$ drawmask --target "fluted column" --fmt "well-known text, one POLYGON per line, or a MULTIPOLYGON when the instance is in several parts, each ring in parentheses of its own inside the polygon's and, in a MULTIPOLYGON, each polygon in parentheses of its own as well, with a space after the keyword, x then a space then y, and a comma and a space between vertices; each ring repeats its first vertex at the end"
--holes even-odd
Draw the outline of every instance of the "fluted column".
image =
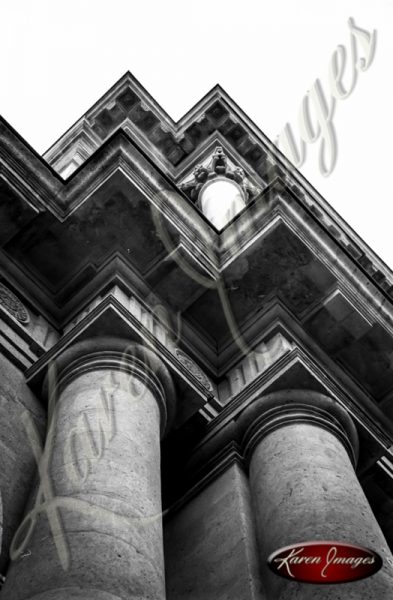
POLYGON ((336 401, 316 392, 291 390, 274 393, 260 398, 246 409, 240 418, 240 425, 244 432, 244 450, 250 466, 250 483, 256 519, 262 575, 269 600, 303 599, 358 600, 373 598, 391 600, 393 592, 393 570, 389 562, 392 558, 386 542, 359 483, 354 469, 358 444, 356 430, 350 416, 336 401), (289 545, 316 540, 333 540, 357 544, 376 550, 385 561, 382 570, 368 579, 350 583, 317 585, 292 582, 273 573, 267 568, 267 559, 272 552, 289 545))
POLYGON ((165 599, 161 506, 160 457, 160 438, 168 426, 174 407, 174 391, 170 376, 164 366, 151 351, 135 344, 129 345, 124 340, 100 339, 81 343, 67 351, 57 362, 57 372, 55 384, 52 369, 49 375, 49 405, 55 406, 41 462, 38 495, 31 501, 25 521, 13 543, 14 560, 2 596, 5 600, 67 600, 75 598, 89 600, 138 599, 161 600, 165 599))

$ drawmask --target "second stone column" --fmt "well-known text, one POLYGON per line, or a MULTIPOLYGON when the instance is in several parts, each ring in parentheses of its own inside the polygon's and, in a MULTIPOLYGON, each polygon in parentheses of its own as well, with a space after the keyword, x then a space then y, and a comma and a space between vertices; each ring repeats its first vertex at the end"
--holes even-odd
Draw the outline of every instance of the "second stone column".
POLYGON ((374 598, 389 600, 393 597, 393 574, 391 553, 356 476, 357 433, 353 423, 346 411, 334 400, 316 392, 300 390, 291 390, 274 393, 260 398, 248 407, 241 416, 239 423, 244 433, 244 450, 250 466, 250 485, 255 514, 263 580, 269 600, 308 600, 313 598, 335 600, 363 600, 374 598), (287 546, 318 540, 351 543, 375 550, 383 558, 383 567, 378 573, 364 580, 339 584, 314 584, 291 581, 271 572, 267 565, 269 555, 287 546))
POLYGON ((49 400, 52 407, 52 424, 40 462, 38 493, 31 501, 25 520, 13 543, 14 558, 3 594, 4 600, 62 600, 80 598, 87 600, 109 600, 120 598, 163 600, 165 596, 162 529, 160 463, 160 438, 168 426, 174 407, 174 389, 167 370, 151 351, 135 344, 129 345, 123 340, 101 339, 81 343, 67 351, 57 362, 55 382, 53 370, 49 378, 49 400))

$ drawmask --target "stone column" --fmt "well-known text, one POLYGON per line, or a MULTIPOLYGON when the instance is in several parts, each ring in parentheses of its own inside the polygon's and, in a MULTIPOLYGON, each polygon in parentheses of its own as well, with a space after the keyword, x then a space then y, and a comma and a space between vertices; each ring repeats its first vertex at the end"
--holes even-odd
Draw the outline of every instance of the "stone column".
POLYGON ((34 424, 41 444, 45 436, 46 420, 45 409, 27 386, 24 374, 19 369, 0 353, 0 489, 1 503, 0 528, 2 532, 0 550, 0 575, 6 574, 9 561, 9 550, 12 539, 22 518, 27 501, 34 485, 34 479, 36 472, 36 465, 31 446, 27 437, 24 422, 25 418, 34 424))
POLYGON ((393 571, 391 565, 392 556, 357 478, 354 468, 356 461, 358 441, 355 427, 347 412, 334 400, 316 392, 291 390, 278 392, 260 398, 249 406, 240 417, 239 425, 244 432, 244 451, 249 462, 252 499, 256 518, 262 576, 269 600, 303 599, 358 600, 373 598, 391 600, 393 593, 393 571), (318 585, 293 582, 271 572, 266 565, 270 553, 292 544, 316 540, 332 540, 357 544, 377 551, 383 557, 384 565, 378 573, 366 579, 351 583, 318 585))
POLYGON ((135 344, 128 345, 126 340, 98 339, 81 343, 66 351, 57 362, 56 386, 52 369, 49 375, 49 410, 54 406, 44 452, 40 462, 40 476, 38 492, 29 505, 27 515, 13 543, 14 558, 2 596, 6 600, 61 600, 80 599, 87 600, 142 599, 161 600, 165 599, 162 528, 160 467, 160 439, 169 425, 174 408, 174 388, 166 368, 151 351, 135 344))

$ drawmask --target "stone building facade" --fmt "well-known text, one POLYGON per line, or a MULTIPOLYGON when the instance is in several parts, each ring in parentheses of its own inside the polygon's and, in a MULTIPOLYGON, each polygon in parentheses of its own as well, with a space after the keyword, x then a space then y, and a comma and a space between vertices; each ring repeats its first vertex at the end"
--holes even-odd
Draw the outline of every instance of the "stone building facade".
POLYGON ((6 577, 0 596, 2 600, 128 599, 161 600, 392 599, 393 589, 393 426, 393 274, 303 178, 219 86, 215 88, 176 124, 141 86, 128 72, 41 158, 5 121, 1 121, 0 241, 0 322, 1 573, 6 577), (384 562, 376 575, 353 583, 318 585, 300 583, 277 576, 267 568, 267 556, 283 546, 311 540, 340 540, 376 550, 384 562))

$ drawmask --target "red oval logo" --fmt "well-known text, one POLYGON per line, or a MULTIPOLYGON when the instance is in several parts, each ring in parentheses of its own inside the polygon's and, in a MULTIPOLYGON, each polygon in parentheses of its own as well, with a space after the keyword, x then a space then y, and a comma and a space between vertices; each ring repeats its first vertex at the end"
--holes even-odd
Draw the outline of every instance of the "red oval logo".
POLYGON ((273 572, 278 575, 294 581, 309 583, 342 583, 359 580, 375 574, 382 566, 382 558, 374 551, 357 545, 333 541, 316 541, 299 543, 279 549, 270 555, 268 559, 268 565, 273 572))

